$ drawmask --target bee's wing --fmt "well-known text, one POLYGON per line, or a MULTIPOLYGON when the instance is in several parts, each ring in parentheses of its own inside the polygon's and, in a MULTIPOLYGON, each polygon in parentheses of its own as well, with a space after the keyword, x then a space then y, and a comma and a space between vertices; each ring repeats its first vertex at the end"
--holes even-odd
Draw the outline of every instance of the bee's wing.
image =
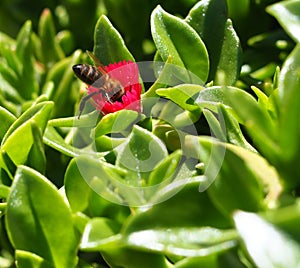
POLYGON ((100 70, 102 74, 106 74, 107 72, 105 70, 104 66, 100 61, 92 52, 88 51, 86 51, 88 55, 92 60, 94 62, 95 66, 97 66, 99 70, 100 70))
POLYGON ((97 67, 101 67, 103 69, 104 66, 101 62, 96 56, 93 52, 87 50, 86 52, 97 67))

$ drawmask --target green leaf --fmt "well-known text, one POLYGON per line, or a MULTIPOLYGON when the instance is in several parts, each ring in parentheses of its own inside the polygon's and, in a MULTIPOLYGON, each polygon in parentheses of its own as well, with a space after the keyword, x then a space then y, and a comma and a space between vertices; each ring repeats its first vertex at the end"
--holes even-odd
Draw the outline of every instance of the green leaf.
POLYGON ((41 44, 41 49, 42 61, 46 68, 50 68, 55 63, 60 60, 64 57, 64 54, 56 39, 56 32, 51 12, 49 9, 45 9, 42 14, 39 21, 38 29, 38 33, 40 38, 41 44))
POLYGON ((85 196, 88 192, 88 186, 99 195, 110 202, 123 205, 127 201, 127 197, 130 200, 135 198, 131 193, 132 188, 123 180, 123 176, 126 175, 126 171, 120 168, 107 163, 86 153, 76 157, 76 163, 74 162, 68 171, 65 178, 67 184, 66 189, 67 195, 72 205, 75 210, 81 210, 86 207, 87 197, 85 196), (81 200, 73 200, 79 195, 76 188, 81 185, 83 190, 80 195, 83 194, 82 200, 83 204, 77 203, 81 200), (71 174, 72 175, 76 176, 73 183, 71 174), (78 180, 78 185, 74 182, 78 180), (85 182, 87 185, 84 184, 84 180, 85 182))
POLYGON ((183 84, 175 87, 172 87, 157 89, 156 92, 158 95, 169 99, 180 106, 182 109, 190 111, 194 113, 200 112, 199 106, 194 103, 196 94, 200 92, 200 91, 204 89, 202 86, 190 84, 183 84))
POLYGON ((237 88, 231 87, 223 87, 224 97, 224 102, 229 104, 233 108, 239 119, 239 122, 245 126, 249 134, 252 138, 254 143, 263 153, 268 159, 272 162, 276 161, 276 154, 278 153, 277 134, 277 127, 276 123, 266 109, 261 107, 255 99, 249 94, 244 91, 237 88), (243 104, 241 107, 241 103, 243 104))
POLYGON ((193 105, 189 105, 189 109, 193 109, 195 111, 191 111, 185 110, 175 103, 171 101, 166 102, 162 106, 159 102, 158 104, 159 105, 154 107, 154 111, 155 111, 157 107, 158 115, 154 114, 156 117, 167 122, 175 128, 177 129, 181 129, 186 126, 191 126, 192 124, 198 120, 201 114, 201 110, 197 107, 193 105))
POLYGON ((227 138, 227 142, 236 145, 254 152, 257 152, 245 138, 241 130, 237 120, 232 115, 225 107, 225 106, 221 104, 218 108, 219 120, 222 126, 224 132, 227 138))
POLYGON ((249 253, 255 264, 259 267, 273 268, 290 267, 295 267, 299 266, 300 260, 300 245, 288 235, 280 230, 257 215, 253 213, 248 213, 240 211, 234 214, 234 219, 236 227, 249 253))
POLYGON ((31 21, 27 21, 22 28, 19 33, 17 38, 16 51, 22 65, 22 71, 21 75, 22 83, 22 88, 19 88, 19 93, 24 99, 29 100, 33 98, 37 95, 39 87, 35 75, 35 70, 32 46, 31 33, 32 35, 32 25, 31 21))
POLYGON ((135 232, 132 232, 126 236, 126 244, 133 248, 152 251, 167 254, 165 255, 171 254, 177 256, 190 257, 205 256, 224 251, 236 246, 237 242, 237 235, 235 231, 231 230, 224 230, 222 231, 215 228, 208 227, 196 228, 190 227, 192 228, 176 228, 162 229, 158 228, 149 230, 143 230, 135 232))
POLYGON ((168 57, 172 56, 172 63, 182 68, 177 74, 178 78, 182 80, 183 82, 188 83, 204 84, 207 80, 209 69, 209 63, 207 51, 204 44, 196 31, 183 20, 167 13, 159 6, 157 6, 152 13, 151 18, 151 30, 153 38, 159 53, 163 60, 167 61, 168 57))
POLYGON ((0 69, 1 75, 1 79, 4 79, 6 83, 8 83, 13 89, 14 87, 14 91, 10 93, 7 89, 2 89, 2 91, 6 94, 13 100, 20 102, 22 101, 22 99, 19 93, 15 91, 20 87, 20 83, 19 78, 15 71, 16 70, 11 69, 5 61, 1 61, 0 69))
POLYGON ((117 166, 127 169, 133 177, 128 179, 130 184, 136 186, 142 186, 143 181, 146 177, 146 175, 153 171, 157 164, 162 160, 168 155, 167 150, 163 142, 150 132, 140 127, 135 125, 132 131, 127 140, 119 147, 116 163, 117 166))
POLYGON ((18 57, 16 54, 14 49, 16 45, 16 41, 7 35, 2 32, 0 32, 0 45, 1 57, 2 55, 5 59, 8 65, 11 70, 14 70, 15 73, 19 75, 21 74, 21 65, 18 57))
POLYGON ((199 267, 204 268, 218 268, 217 255, 218 254, 210 254, 212 255, 201 257, 191 257, 185 258, 175 263, 174 268, 195 268, 199 267))
POLYGON ((4 164, 2 167, 5 169, 8 174, 11 180, 12 179, 13 179, 15 173, 17 168, 16 164, 14 163, 7 153, 3 150, 1 150, 1 154, 2 160, 4 164))
POLYGON ((229 18, 226 22, 224 33, 224 41, 222 45, 220 56, 216 72, 214 81, 216 85, 232 85, 236 82, 239 77, 241 68, 242 58, 241 60, 242 55, 241 46, 238 36, 233 27, 232 22, 229 18))
MULTIPOLYGON (((81 156, 71 160, 66 171, 64 181, 66 195, 73 212, 82 212, 91 217, 107 217, 116 222, 122 223, 129 212, 127 207, 113 203, 111 198, 106 200, 102 196, 103 190, 101 193, 99 187, 97 190, 97 179, 93 178, 94 174, 101 170, 94 161, 86 157, 81 156), (89 173, 86 173, 83 165, 86 165, 89 173)), ((107 192, 103 196, 108 197, 107 192)), ((104 178, 100 175, 100 179, 104 178)), ((119 195, 115 194, 116 198, 119 195)), ((110 191, 106 189, 108 193, 110 191)), ((102 232, 101 228, 99 231, 102 232)))
POLYGON ((31 128, 33 123, 37 126, 42 133, 43 133, 49 118, 51 112, 53 107, 53 102, 42 102, 32 107, 22 114, 11 126, 6 133, 2 141, 1 145, 3 150, 5 150, 15 164, 24 164, 27 158, 33 143, 34 139, 31 128))
POLYGON ((99 218, 94 218, 89 221, 85 227, 85 230, 83 234, 83 239, 82 239, 80 247, 83 248, 88 248, 95 247, 96 243, 98 248, 99 247, 101 243, 105 248, 105 244, 110 242, 111 239, 112 241, 117 237, 113 237, 119 232, 121 226, 114 221, 107 218, 101 218, 97 217, 99 218))
POLYGON ((15 258, 16 256, 17 267, 20 268, 26 267, 27 268, 55 268, 55 266, 41 257, 31 252, 26 251, 22 250, 16 250, 15 258))
POLYGON ((106 135, 102 135, 95 139, 95 143, 97 152, 106 152, 111 151, 118 147, 118 146, 124 142, 125 142, 126 138, 115 137, 111 137, 106 135))
POLYGON ((47 179, 35 171, 25 166, 20 166, 17 171, 16 175, 11 188, 11 192, 8 201, 6 220, 6 225, 10 240, 16 249, 28 251, 36 254, 44 259, 55 267, 74 267, 77 261, 76 252, 77 254, 78 239, 75 234, 71 211, 58 191, 47 179))
POLYGON ((171 154, 159 163, 155 169, 151 172, 148 185, 156 185, 160 183, 167 182, 167 183, 173 178, 176 173, 176 170, 179 164, 179 162, 182 156, 182 151, 178 150, 171 154))
POLYGON ((168 99, 172 100, 173 103, 168 103, 163 109, 160 114, 159 118, 169 122, 173 125, 177 127, 182 127, 187 125, 191 125, 198 120, 201 114, 201 110, 199 106, 195 104, 196 94, 200 92, 204 88, 201 86, 189 84, 183 84, 175 87, 170 88, 164 88, 156 90, 157 94, 168 99))
POLYGON ((0 184, 0 197, 5 198, 7 198, 10 192, 10 187, 0 184))
POLYGON ((20 30, 17 37, 16 48, 16 52, 19 59, 23 59, 28 52, 30 53, 31 47, 31 42, 32 24, 30 20, 26 21, 20 30))
POLYGON ((140 121, 143 117, 142 115, 134 111, 128 110, 122 110, 114 113, 108 114, 103 117, 97 125, 93 131, 92 136, 96 138, 103 135, 110 133, 121 133, 125 131, 129 131, 136 122, 140 121))
MULTIPOLYGON (((152 102, 155 102, 155 97, 157 97, 156 90, 161 88, 165 88, 168 86, 175 86, 177 81, 174 76, 176 71, 178 70, 178 66, 172 64, 172 58, 173 57, 169 56, 162 66, 161 61, 155 61, 153 64, 154 71, 157 72, 157 78, 155 81, 147 91, 142 95, 143 103, 143 110, 145 110, 145 108, 149 109, 151 109, 147 106, 145 107, 145 101, 149 101, 150 99, 151 107, 153 106, 152 102)), ((158 53, 155 55, 159 55, 158 53)))
POLYGON ((169 263, 163 255, 150 252, 143 252, 136 250, 130 249, 126 247, 116 247, 101 253, 103 257, 111 267, 120 267, 141 268, 139 267, 148 268, 169 268, 169 263))
POLYGON ((132 55, 128 50, 121 36, 117 30, 113 26, 109 20, 104 14, 99 19, 96 25, 94 35, 94 47, 93 52, 95 56, 99 59, 102 64, 107 65, 111 63, 119 62, 125 60, 135 61, 132 55))
POLYGON ((35 123, 33 122, 31 125, 33 141, 34 141, 28 155, 28 158, 26 162, 27 166, 28 166, 43 174, 45 173, 46 165, 46 159, 44 147, 42 134, 41 131, 35 123))
MULTIPOLYGON (((273 206, 281 192, 278 175, 273 167, 268 164, 265 159, 257 154, 250 151, 234 145, 222 143, 207 137, 198 137, 200 147, 197 148, 201 160, 205 163, 205 171, 204 175, 208 178, 207 185, 203 184, 200 190, 203 191, 207 189, 209 194, 216 206, 226 213, 230 214, 236 209, 241 209, 249 211, 257 211, 266 207, 265 205, 273 206), (264 185, 268 190, 268 194, 265 200, 264 185)), ((196 141, 194 141, 195 147, 197 146, 196 141)))
POLYGON ((298 197, 293 204, 290 205, 278 208, 274 210, 268 210, 262 213, 261 215, 269 222, 273 224, 282 230, 299 242, 300 240, 300 232, 298 222, 299 224, 300 216, 300 200, 298 197))
POLYGON ((208 52, 210 64, 209 80, 214 80, 214 85, 232 85, 237 79, 239 75, 241 63, 241 46, 237 35, 234 29, 233 29, 231 20, 227 19, 227 9, 225 0, 210 0, 208 1, 199 1, 190 11, 185 20, 196 30, 206 45, 208 52))
POLYGON ((223 88, 219 86, 214 86, 216 87, 210 87, 206 88, 199 92, 199 94, 195 102, 201 109, 205 108, 217 113, 217 108, 220 103, 222 103, 227 106, 229 106, 229 105, 228 101, 227 104, 225 101, 223 88))
POLYGON ((64 54, 67 55, 71 54, 74 50, 75 45, 74 38, 74 37, 71 31, 67 30, 62 30, 56 35, 56 39, 59 46, 59 48, 61 48, 64 54))
POLYGON ((67 127, 65 128, 78 127, 89 128, 94 127, 99 117, 100 116, 98 111, 94 111, 90 113, 89 114, 81 115, 79 120, 78 116, 69 117, 57 118, 49 120, 48 125, 54 127, 67 127))
POLYGON ((0 138, 1 142, 2 140, 5 135, 5 134, 10 127, 16 119, 17 118, 6 109, 5 108, 0 106, 0 116, 1 120, 0 129, 0 138))
POLYGON ((83 236, 82 242, 80 246, 82 250, 87 251, 94 251, 96 250, 101 252, 101 254, 107 263, 112 267, 124 267, 141 268, 139 267, 151 268, 155 267, 160 268, 168 268, 167 263, 165 259, 162 255, 154 254, 150 252, 143 252, 131 249, 125 246, 122 240, 122 236, 118 234, 113 236, 105 237, 114 233, 116 227, 112 226, 112 222, 105 219, 96 219, 95 221, 93 220, 87 227, 83 236), (101 233, 99 227, 104 228, 104 233, 101 233))
POLYGON ((53 81, 55 85, 55 89, 53 96, 50 96, 50 99, 54 101, 56 105, 54 110, 51 117, 60 117, 73 115, 74 111, 73 104, 75 103, 75 99, 72 95, 70 91, 70 84, 74 78, 74 74, 72 68, 73 65, 77 63, 81 56, 81 51, 77 50, 69 57, 62 60, 55 64, 52 68, 48 73, 46 81, 53 81))
POLYGON ((285 31, 295 40, 293 41, 299 42, 300 40, 300 18, 299 14, 300 10, 300 1, 298 0, 288 0, 290 1, 285 1, 268 6, 266 10, 269 13, 276 18, 285 31))
POLYGON ((79 169, 75 158, 73 158, 69 164, 64 177, 64 182, 66 195, 68 199, 70 206, 74 212, 80 211, 84 211, 88 206, 90 186, 87 183, 82 176, 79 169))
POLYGON ((49 146, 64 154, 68 156, 73 157, 80 155, 82 152, 83 154, 82 149, 77 148, 67 143, 53 127, 49 126, 50 127, 47 127, 44 135, 43 138, 44 143, 49 146))
POLYGON ((285 62, 282 68, 279 78, 279 85, 278 90, 280 118, 279 117, 280 125, 279 135, 280 157, 282 162, 282 170, 285 178, 291 184, 299 183, 299 180, 295 181, 295 176, 290 177, 291 174, 295 174, 298 166, 296 163, 300 154, 299 147, 299 138, 300 132, 299 123, 300 114, 299 107, 300 97, 299 90, 300 82, 299 84, 300 66, 300 45, 297 45, 285 62))

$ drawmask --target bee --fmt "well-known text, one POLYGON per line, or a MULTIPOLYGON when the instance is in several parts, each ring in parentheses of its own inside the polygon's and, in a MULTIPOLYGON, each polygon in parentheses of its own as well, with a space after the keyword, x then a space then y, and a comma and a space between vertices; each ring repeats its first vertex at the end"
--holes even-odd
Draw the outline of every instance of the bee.
POLYGON ((74 73, 80 80, 89 85, 91 85, 98 90, 89 94, 82 98, 79 107, 79 114, 78 119, 80 117, 87 101, 95 95, 100 93, 107 101, 111 103, 122 100, 122 97, 125 93, 125 89, 118 80, 112 78, 106 71, 104 67, 95 56, 91 53, 88 55, 93 58, 97 66, 94 66, 86 64, 77 64, 72 67, 74 73))

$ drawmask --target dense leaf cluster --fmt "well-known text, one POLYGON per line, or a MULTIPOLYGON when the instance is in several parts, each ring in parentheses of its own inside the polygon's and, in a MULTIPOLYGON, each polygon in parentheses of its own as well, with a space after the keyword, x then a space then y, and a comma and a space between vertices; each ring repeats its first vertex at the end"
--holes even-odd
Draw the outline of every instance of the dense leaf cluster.
MULTIPOLYGON (((300 167, 298 163, 300 156, 300 95, 299 91, 300 49, 299 44, 300 0, 289 0, 273 4, 269 1, 226 0, 178 1, 177 5, 158 5, 157 1, 124 0, 120 1, 105 0, 101 1, 66 1, 58 7, 54 1, 42 13, 39 19, 25 22, 15 38, 0 31, 0 137, 1 143, 0 166, 0 249, 0 267, 54 267, 59 268, 82 267, 175 267, 299 267, 300 259, 299 205, 300 167), (143 113, 124 110, 102 116, 88 104, 82 117, 78 119, 78 104, 84 93, 84 85, 73 77, 72 66, 78 62, 94 64, 79 47, 80 37, 84 39, 80 46, 88 46, 89 30, 94 34, 93 54, 105 65, 125 60, 136 61, 140 69, 140 78, 144 91, 142 95, 143 113), (83 16, 79 22, 75 16, 80 10, 83 16), (154 60, 146 63, 138 60, 147 60, 152 55, 154 60), (149 67, 153 76, 147 77, 149 67), (145 20, 150 21, 148 32, 145 20), (85 35, 81 27, 88 27, 85 35), (139 13, 134 7, 140 5, 139 13)), ((10 14, 9 5, 4 1, 0 15, 3 19, 10 14)), ((14 22, 22 18, 15 13, 14 22)))

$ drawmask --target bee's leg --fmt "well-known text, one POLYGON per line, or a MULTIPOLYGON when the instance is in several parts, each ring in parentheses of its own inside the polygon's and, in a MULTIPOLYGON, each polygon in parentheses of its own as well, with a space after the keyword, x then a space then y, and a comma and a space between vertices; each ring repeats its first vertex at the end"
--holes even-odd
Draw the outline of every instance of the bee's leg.
POLYGON ((101 89, 101 93, 104 98, 110 103, 112 103, 111 99, 107 91, 103 89, 102 91, 101 89))
POLYGON ((93 92, 83 97, 80 102, 79 107, 79 112, 78 119, 79 119, 82 113, 86 103, 91 97, 99 93, 100 92, 93 92))

